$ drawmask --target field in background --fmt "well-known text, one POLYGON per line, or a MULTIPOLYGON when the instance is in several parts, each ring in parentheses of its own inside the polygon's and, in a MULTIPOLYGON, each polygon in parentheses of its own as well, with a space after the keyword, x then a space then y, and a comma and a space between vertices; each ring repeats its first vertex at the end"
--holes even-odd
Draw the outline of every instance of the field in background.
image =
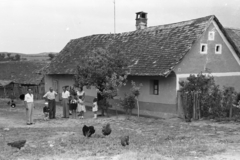
POLYGON ((57 119, 49 121, 44 121, 42 111, 43 101, 37 101, 34 112, 35 124, 28 127, 25 123, 25 109, 22 102, 18 102, 16 108, 12 109, 6 105, 6 101, 2 100, 0 104, 0 159, 4 159, 8 160, 13 159, 31 160, 38 159, 44 160, 47 159, 51 160, 56 159, 81 160, 144 160, 204 160, 235 160, 240 159, 240 128, 239 123, 231 122, 225 123, 221 123, 205 121, 199 121, 188 123, 182 121, 178 119, 173 119, 167 120, 139 117, 132 117, 129 121, 122 115, 117 116, 112 114, 110 118, 100 117, 96 120, 92 118, 94 114, 90 111, 86 112, 85 119, 62 119, 62 106, 57 106, 57 119), (85 138, 82 134, 81 128, 84 124, 89 125, 93 125, 97 132, 90 138, 85 138), (26 146, 20 150, 7 146, 6 143, 22 139, 27 140, 26 146), (111 135, 106 137, 102 136, 101 131, 102 126, 107 123, 110 123, 113 131, 111 135), (123 135, 130 135, 130 145, 126 147, 121 146, 119 137, 123 135), (7 126, 10 131, 3 131, 7 126))
POLYGON ((49 57, 48 54, 56 54, 54 55, 58 54, 54 52, 47 52, 32 54, 15 53, 12 52, 0 52, 0 54, 3 54, 4 53, 6 57, 8 53, 9 55, 10 53, 11 57, 12 57, 16 55, 17 54, 19 54, 21 56, 21 60, 37 61, 49 61, 49 57))

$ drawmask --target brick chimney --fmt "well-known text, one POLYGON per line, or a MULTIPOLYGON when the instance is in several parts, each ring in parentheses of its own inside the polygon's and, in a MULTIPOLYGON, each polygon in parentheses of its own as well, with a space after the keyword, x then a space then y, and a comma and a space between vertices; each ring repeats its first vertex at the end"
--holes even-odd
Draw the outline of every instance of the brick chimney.
POLYGON ((137 12, 136 15, 136 30, 139 30, 147 28, 147 13, 142 11, 141 12, 137 12))

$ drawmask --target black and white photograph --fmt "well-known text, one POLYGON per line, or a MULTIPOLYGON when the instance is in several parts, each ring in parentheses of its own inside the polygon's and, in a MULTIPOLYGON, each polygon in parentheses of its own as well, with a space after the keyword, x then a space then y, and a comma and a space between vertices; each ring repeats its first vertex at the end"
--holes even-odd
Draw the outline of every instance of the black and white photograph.
POLYGON ((235 0, 0 0, 0 160, 240 160, 240 0, 235 0))

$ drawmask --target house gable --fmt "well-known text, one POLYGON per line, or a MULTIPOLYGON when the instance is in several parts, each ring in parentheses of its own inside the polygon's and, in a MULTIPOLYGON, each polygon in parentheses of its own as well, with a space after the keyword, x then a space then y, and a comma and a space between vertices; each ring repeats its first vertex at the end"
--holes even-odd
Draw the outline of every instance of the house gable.
POLYGON ((201 72, 206 73, 211 73, 215 77, 221 77, 240 76, 240 61, 235 49, 233 47, 229 42, 222 31, 219 27, 217 23, 213 20, 202 36, 193 46, 189 52, 184 58, 181 63, 176 66, 174 70, 176 74, 177 78, 176 86, 178 91, 179 85, 178 83, 180 79, 184 79, 191 74, 197 74, 201 72), (207 45, 207 53, 201 53, 201 45, 203 44, 207 45), (214 33, 214 40, 209 40, 209 35, 210 31, 214 33), (216 54, 216 45, 221 46, 221 52, 216 54))
POLYGON ((217 28, 217 24, 213 21, 206 30, 202 36, 193 46, 189 52, 184 58, 181 63, 176 66, 174 70, 176 74, 191 74, 203 72, 219 73, 234 72, 239 72, 240 70, 240 66, 239 59, 235 51, 232 47, 228 42, 223 34, 219 28, 217 28), (207 46, 207 52, 206 54, 202 54, 200 50, 201 50, 201 44, 206 44, 207 46), (217 54, 215 51, 216 48, 215 48, 217 44, 221 45, 222 49, 221 54, 217 54), (208 36, 209 32, 214 32, 214 40, 208 40, 208 36))

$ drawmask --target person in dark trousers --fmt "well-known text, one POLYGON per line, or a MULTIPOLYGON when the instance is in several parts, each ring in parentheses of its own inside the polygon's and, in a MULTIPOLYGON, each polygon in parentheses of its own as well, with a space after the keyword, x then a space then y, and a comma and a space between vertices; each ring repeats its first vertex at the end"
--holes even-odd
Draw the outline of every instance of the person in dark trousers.
POLYGON ((106 112, 105 109, 105 105, 104 107, 105 103, 105 100, 101 93, 102 93, 102 90, 98 89, 97 90, 97 104, 98 106, 101 110, 101 116, 104 116, 104 112, 106 112))
POLYGON ((53 91, 52 87, 50 87, 48 92, 42 97, 47 98, 48 101, 49 111, 50 109, 49 114, 49 119, 53 119, 57 117, 55 117, 56 111, 56 104, 55 99, 57 95, 57 92, 53 91))

